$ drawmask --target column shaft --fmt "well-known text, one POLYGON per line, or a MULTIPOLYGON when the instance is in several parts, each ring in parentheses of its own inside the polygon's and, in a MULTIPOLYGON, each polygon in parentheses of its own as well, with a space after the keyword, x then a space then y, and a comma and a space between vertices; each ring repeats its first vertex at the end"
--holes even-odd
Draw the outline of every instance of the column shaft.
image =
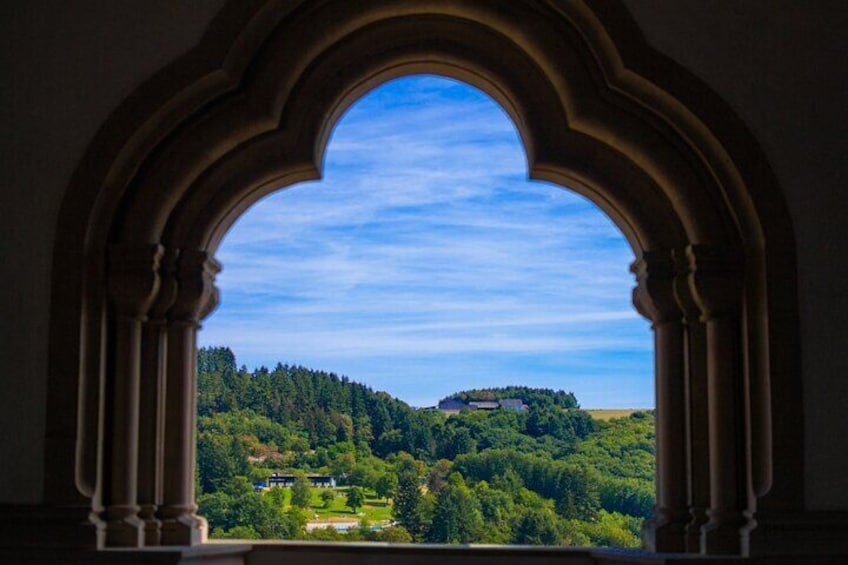
POLYGON ((141 329, 139 320, 119 315, 116 324, 115 338, 116 342, 114 373, 110 384, 112 403, 110 418, 111 441, 109 447, 108 501, 105 508, 106 531, 106 545, 113 547, 139 547, 143 545, 143 522, 138 518, 137 489, 140 343, 141 329))
POLYGON ((687 488, 686 465, 685 406, 684 389, 685 385, 683 347, 683 329, 680 321, 673 321, 655 325, 656 391, 656 439, 657 501, 655 516, 654 546, 657 551, 668 552, 685 552, 685 526, 689 518, 686 498, 687 488))
POLYGON ((696 318, 687 321, 686 345, 687 403, 688 411, 687 426, 688 483, 688 501, 690 520, 686 527, 686 552, 691 553, 701 553, 701 528, 708 520, 706 512, 710 504, 710 494, 708 408, 706 343, 705 325, 696 318))
POLYGON ((710 485, 710 507, 707 512, 709 520, 703 528, 702 549, 706 554, 746 554, 745 533, 741 529, 749 522, 742 512, 746 505, 746 491, 741 473, 744 463, 741 451, 739 432, 744 429, 740 411, 741 390, 739 373, 741 369, 737 346, 738 332, 735 318, 721 317, 707 320, 708 362, 710 485))
POLYGON ((165 459, 167 463, 164 485, 164 499, 160 515, 162 519, 162 545, 191 545, 201 542, 201 522, 195 514, 197 508, 194 498, 194 470, 196 426, 195 373, 195 325, 185 322, 171 322, 168 333, 168 361, 167 370, 165 459))
POLYGON ((161 523, 156 516, 158 507, 162 502, 162 455, 164 436, 164 402, 165 398, 164 365, 167 348, 164 321, 157 320, 145 323, 142 332, 142 357, 140 417, 139 456, 138 497, 140 508, 139 515, 144 522, 145 546, 156 546, 161 544, 161 523))

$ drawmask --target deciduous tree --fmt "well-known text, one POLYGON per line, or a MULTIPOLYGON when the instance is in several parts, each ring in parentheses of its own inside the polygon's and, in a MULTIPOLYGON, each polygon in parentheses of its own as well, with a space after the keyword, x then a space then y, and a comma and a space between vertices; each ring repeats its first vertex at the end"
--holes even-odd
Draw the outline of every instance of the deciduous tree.
POLYGON ((306 508, 310 506, 311 502, 311 482, 304 476, 299 476, 295 481, 291 488, 291 505, 301 508, 306 508))
POLYGON ((346 505, 352 509, 353 513, 356 513, 357 509, 363 505, 365 501, 365 496, 364 491, 360 488, 355 486, 350 488, 347 492, 346 505))

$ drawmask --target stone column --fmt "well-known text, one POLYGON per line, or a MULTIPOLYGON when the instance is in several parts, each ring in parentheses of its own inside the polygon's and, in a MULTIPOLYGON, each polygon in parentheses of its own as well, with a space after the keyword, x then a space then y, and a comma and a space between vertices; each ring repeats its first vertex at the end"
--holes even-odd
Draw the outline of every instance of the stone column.
POLYGON ((710 506, 707 511, 708 521, 702 528, 701 548, 703 553, 747 555, 747 542, 750 525, 746 512, 748 508, 748 481, 746 469, 745 446, 747 436, 744 421, 744 368, 741 339, 742 273, 740 259, 720 248, 699 245, 688 248, 690 290, 701 312, 701 319, 706 324, 710 498, 710 506))
POLYGON ((191 545, 202 542, 206 528, 205 521, 196 515, 194 476, 196 444, 196 334, 200 322, 217 304, 217 291, 214 285, 214 276, 221 268, 208 253, 199 251, 183 251, 180 255, 177 268, 177 297, 168 314, 166 407, 164 457, 165 463, 163 502, 159 515, 162 522, 162 545, 191 545))
POLYGON ((689 268, 686 250, 675 250, 674 258, 677 273, 675 279, 675 294, 679 305, 684 314, 684 345, 686 385, 685 390, 687 416, 686 420, 688 475, 687 503, 689 508, 690 518, 686 528, 686 553, 701 553, 701 528, 708 520, 706 512, 710 504, 709 477, 708 434, 706 331, 704 323, 700 319, 701 313, 689 290, 689 268))
POLYGON ((107 375, 107 398, 111 398, 110 409, 106 414, 108 434, 103 463, 105 480, 104 497, 105 545, 112 547, 139 547, 143 545, 143 523, 138 515, 139 509, 137 497, 141 332, 141 327, 159 286, 158 269, 162 251, 159 245, 139 247, 115 246, 109 250, 108 291, 114 310, 112 335, 114 348, 107 375))
POLYGON ((140 508, 139 516, 144 522, 145 546, 156 546, 161 544, 161 521, 155 516, 162 502, 163 456, 165 401, 165 373, 167 358, 167 334, 166 313, 176 298, 177 284, 175 279, 176 253, 171 250, 166 250, 161 262, 160 275, 160 289, 142 328, 141 374, 138 497, 140 508))
POLYGON ((684 348, 682 314, 674 294, 675 267, 670 252, 661 250, 643 253, 631 269, 636 275, 637 285, 633 293, 633 303, 639 312, 652 321, 655 345, 656 441, 656 469, 657 499, 653 518, 645 524, 645 544, 648 549, 664 552, 685 552, 685 527, 689 519, 686 497, 687 487, 686 461, 684 348))

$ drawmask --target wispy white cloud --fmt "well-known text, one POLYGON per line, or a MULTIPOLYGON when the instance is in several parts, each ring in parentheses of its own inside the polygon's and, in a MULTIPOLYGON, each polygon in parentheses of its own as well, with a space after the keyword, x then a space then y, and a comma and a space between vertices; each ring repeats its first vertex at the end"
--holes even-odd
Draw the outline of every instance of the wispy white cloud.
POLYGON ((297 185, 270 196, 249 210, 229 233, 217 255, 225 267, 219 278, 223 300, 221 309, 206 324, 200 343, 231 345, 241 360, 251 365, 300 360, 316 367, 342 372, 378 387, 381 382, 401 397, 417 403, 436 392, 429 383, 441 373, 463 372, 468 382, 446 379, 452 388, 493 384, 507 377, 580 391, 579 380, 591 377, 584 388, 590 399, 598 383, 630 378, 647 385, 638 401, 615 398, 614 391, 629 387, 614 385, 605 404, 651 405, 651 342, 647 327, 630 306, 632 278, 627 269, 633 255, 613 224, 587 201, 559 187, 526 181, 526 161, 512 124, 494 103, 471 89, 443 79, 420 77, 390 83, 361 100, 340 122, 329 143, 324 181, 297 185), (547 382, 563 380, 565 374, 570 385, 547 382))

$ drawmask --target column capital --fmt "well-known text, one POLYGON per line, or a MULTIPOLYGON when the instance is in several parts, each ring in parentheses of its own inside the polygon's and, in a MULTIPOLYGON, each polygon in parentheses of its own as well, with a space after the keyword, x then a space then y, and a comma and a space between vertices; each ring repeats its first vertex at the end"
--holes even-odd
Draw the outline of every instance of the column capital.
POLYGON ((662 324, 681 320, 682 314, 676 302, 674 291, 675 266, 671 252, 664 249, 642 252, 639 257, 631 266, 630 270, 635 275, 637 284, 633 291, 633 303, 638 312, 652 321, 654 326, 662 324))
POLYGON ((119 315, 139 320, 145 317, 159 288, 159 266, 164 251, 161 245, 132 246, 117 244, 109 247, 108 254, 108 293, 116 307, 119 315))
POLYGON ((683 314, 683 318, 686 323, 691 324, 701 321, 701 310, 694 298, 689 283, 690 266, 686 248, 675 248, 672 253, 674 259, 676 270, 674 285, 674 291, 677 302, 683 314))
POLYGON ((742 302, 743 280, 743 261, 741 255, 734 250, 723 246, 707 245, 691 245, 686 248, 689 289, 693 298, 701 312, 702 321, 730 316, 738 312, 742 302))
POLYGON ((160 282, 158 292, 151 305, 148 317, 150 321, 159 324, 164 324, 168 310, 173 306, 177 298, 178 287, 177 280, 177 263, 179 255, 178 250, 171 248, 165 248, 160 262, 159 271, 159 278, 160 282))
POLYGON ((222 268, 209 252, 196 250, 182 250, 179 255, 175 271, 177 286, 175 299, 168 313, 168 319, 174 321, 180 321, 197 324, 210 313, 217 306, 218 296, 218 290, 214 283, 215 276, 222 268))

